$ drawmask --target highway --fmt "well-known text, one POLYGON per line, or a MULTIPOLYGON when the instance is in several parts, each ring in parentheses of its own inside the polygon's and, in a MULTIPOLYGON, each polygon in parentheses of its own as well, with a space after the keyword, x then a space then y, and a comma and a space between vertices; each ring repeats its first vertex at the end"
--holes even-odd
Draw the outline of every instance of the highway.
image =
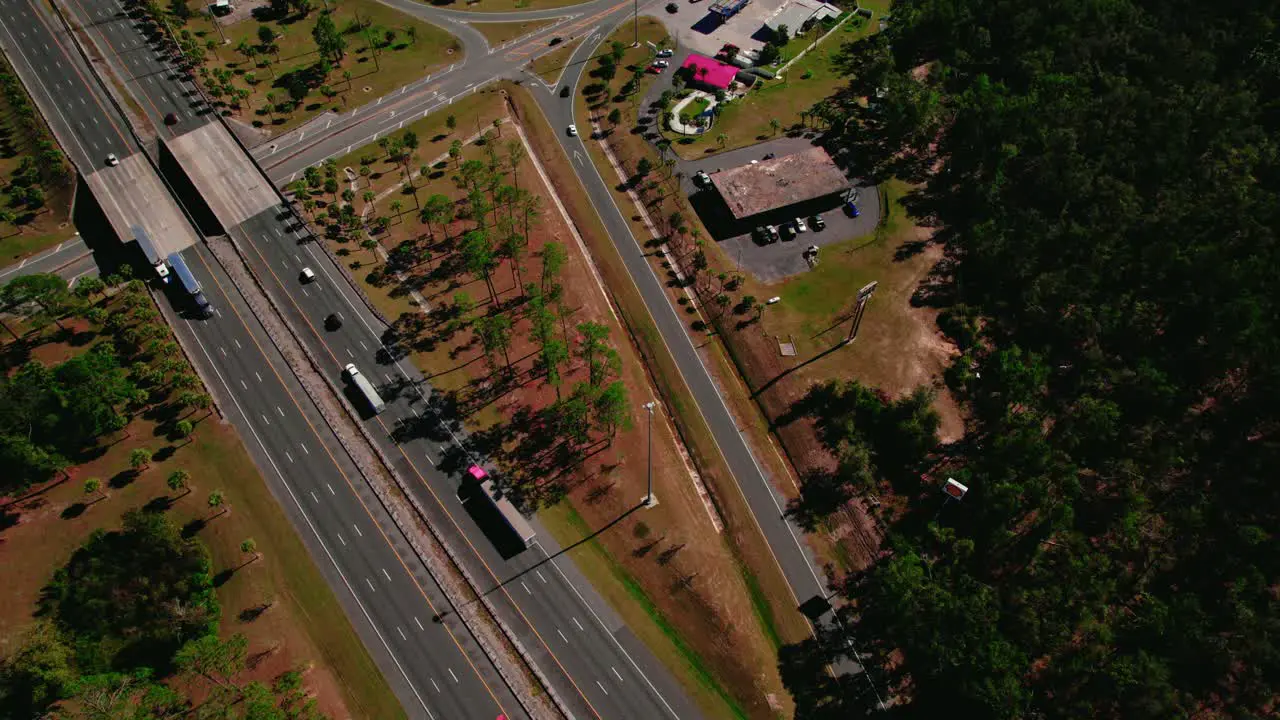
MULTIPOLYGON (((490 720, 498 715, 525 717, 519 704, 466 629, 450 612, 443 594, 408 547, 408 543, 373 496, 353 464, 240 295, 204 246, 198 244, 183 254, 218 312, 206 321, 181 317, 185 298, 174 297, 176 309, 161 306, 188 348, 198 348, 191 358, 225 415, 237 428, 266 479, 410 717, 490 720)), ((81 173, 96 171, 105 152, 116 152, 121 158, 141 152, 108 102, 102 97, 81 57, 63 43, 66 39, 48 10, 30 0, 0 0, 0 42, 81 173)))
MULTIPOLYGON (((245 250, 251 267, 316 357, 329 364, 336 382, 345 363, 354 362, 388 397, 387 410, 365 423, 418 495, 434 528, 455 540, 466 570, 486 589, 501 618, 512 628, 575 716, 618 718, 699 717, 698 713, 670 674, 632 634, 564 556, 552 558, 561 550, 545 534, 526 552, 504 559, 456 494, 466 465, 456 458, 472 456, 466 433, 452 421, 438 423, 430 403, 431 389, 413 365, 392 360, 381 342, 386 328, 366 307, 335 264, 288 215, 288 207, 274 204, 248 218, 223 225, 245 250), (346 320, 340 329, 324 330, 323 319, 336 312, 346 320), (304 286, 298 279, 303 267, 313 268, 320 279, 304 286)), ((203 125, 217 120, 193 105, 185 83, 156 50, 145 48, 145 40, 117 4, 68 0, 64 6, 111 65, 126 77, 126 87, 172 148, 181 144, 185 135, 208 132, 203 125), (168 113, 184 113, 176 125, 166 126, 162 119, 168 113)), ((233 178, 222 172, 190 178, 204 198, 248 191, 260 176, 244 158, 246 172, 233 178)), ((183 165, 189 176, 201 172, 199 165, 183 165)), ((232 209, 222 205, 212 209, 227 218, 232 209)))

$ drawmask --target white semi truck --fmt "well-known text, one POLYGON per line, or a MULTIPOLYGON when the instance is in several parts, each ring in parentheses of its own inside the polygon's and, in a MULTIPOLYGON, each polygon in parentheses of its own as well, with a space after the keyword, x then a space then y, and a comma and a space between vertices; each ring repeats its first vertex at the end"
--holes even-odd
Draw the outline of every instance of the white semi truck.
POLYGON ((345 374, 347 378, 361 393, 367 400, 370 409, 375 415, 385 410, 385 403, 369 380, 363 376, 354 364, 346 364, 345 369, 345 374))

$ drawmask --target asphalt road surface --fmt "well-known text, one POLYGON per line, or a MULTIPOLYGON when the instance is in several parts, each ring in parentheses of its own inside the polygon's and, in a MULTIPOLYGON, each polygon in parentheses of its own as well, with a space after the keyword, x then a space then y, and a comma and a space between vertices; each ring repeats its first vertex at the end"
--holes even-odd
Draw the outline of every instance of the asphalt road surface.
MULTIPOLYGON (((560 550, 545 534, 530 549, 509 559, 502 556, 457 495, 462 473, 470 462, 483 462, 458 424, 435 416, 429 385, 413 366, 393 359, 382 343, 385 326, 367 309, 340 271, 282 206, 268 209, 226 230, 242 244, 253 270, 284 311, 286 318, 321 362, 329 362, 335 381, 346 363, 354 363, 377 384, 388 401, 383 413, 365 422, 427 509, 429 521, 461 547, 461 562, 486 590, 504 621, 512 628, 574 713, 583 717, 696 717, 698 713, 669 674, 619 620, 564 556, 554 557, 560 550), (323 319, 336 313, 346 319, 340 329, 324 330, 323 319), (304 285, 298 278, 304 266, 314 269, 319 280, 304 285)), ((217 122, 193 100, 192 89, 154 48, 148 48, 134 23, 113 2, 89 7, 84 0, 68 0, 74 17, 111 64, 127 76, 126 87, 165 137, 181 135, 201 123, 217 122), (182 113, 177 124, 165 126, 164 115, 182 113)))
MULTIPOLYGON (((183 254, 217 312, 207 320, 184 317, 187 298, 171 295, 173 306, 161 305, 186 346, 199 348, 192 359, 227 418, 245 438, 246 445, 373 656, 410 717, 491 719, 500 714, 523 718, 523 710, 465 628, 448 610, 448 602, 365 484, 349 458, 225 274, 202 245, 183 254)), ((122 156, 142 151, 128 134, 119 132, 124 120, 104 101, 88 70, 46 8, 28 0, 0 0, 3 47, 81 172, 94 171, 98 152, 111 151, 122 156), (95 153, 84 151, 96 143, 95 153)))

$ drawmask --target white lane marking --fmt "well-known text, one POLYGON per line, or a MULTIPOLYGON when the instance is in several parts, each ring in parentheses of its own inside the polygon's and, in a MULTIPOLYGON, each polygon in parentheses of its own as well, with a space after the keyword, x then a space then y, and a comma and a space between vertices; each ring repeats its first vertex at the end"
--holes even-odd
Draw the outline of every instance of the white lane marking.
POLYGON ((255 375, 257 379, 260 383, 264 381, 263 380, 260 374, 256 371, 255 370, 255 375))
POLYGON ((289 459, 290 463, 294 463, 294 460, 291 454, 287 451, 285 451, 285 456, 289 459))
POLYGON ((407 640, 407 637, 399 626, 397 626, 396 629, 398 633, 399 633, 403 640, 407 640))
POLYGON ((309 298, 309 294, 305 288, 303 288, 301 289, 304 295, 304 296, 309 298))
POLYGON ((451 668, 448 668, 448 672, 454 680, 457 684, 459 681, 456 675, 452 670, 451 668))
POLYGON ((344 348, 349 356, 350 356, 353 360, 355 356, 349 348, 344 348))
POLYGON ((326 483, 326 486, 331 494, 336 496, 336 494, 332 487, 329 483, 326 483))
POLYGON ((431 684, 433 685, 438 693, 442 692, 440 688, 436 682, 435 683, 434 679, 430 679, 431 684))
POLYGON ((353 524, 353 527, 358 535, 361 537, 363 537, 362 533, 357 526, 353 524))
POLYGON ((300 442, 299 444, 301 449, 303 450, 305 454, 309 455, 310 454, 308 449, 305 444, 300 442))
MULTIPOLYGON (((364 605, 356 595, 353 588, 296 495, 268 451, 237 398, 232 394, 232 400, 238 410, 245 419, 250 431, 266 456, 277 476, 288 493, 345 585, 382 644, 392 658, 401 674, 430 718, 435 717, 413 684, 404 668, 389 646, 364 605)), ((228 384, 197 334, 193 333, 194 338, 220 381, 229 388, 228 384)), ((345 541, 338 535, 345 547, 345 541)))
POLYGON ((276 408, 278 412, 281 417, 285 417, 285 415, 282 409, 277 405, 276 408))
POLYGON ((238 380, 246 392, 248 389, 247 385, 243 379, 238 380))
POLYGON ((386 568, 381 568, 382 572, 388 581, 392 580, 389 574, 385 569, 386 568))
POLYGON ((582 625, 575 616, 574 618, 573 616, 573 621, 580 631, 585 631, 585 629, 582 625))
POLYGON ((525 589, 527 594, 532 595, 531 591, 527 585, 522 580, 521 582, 521 586, 525 589))
POLYGON ((611 666, 611 669, 620 682, 623 681, 623 677, 620 674, 616 669, 616 667, 611 666))
POLYGON ((421 630, 426 630, 415 615, 413 619, 415 623, 419 628, 421 630))
POLYGON ((310 491, 310 495, 312 496, 314 501, 318 504, 319 501, 318 498, 314 492, 315 491, 310 491))
POLYGON ((237 339, 233 338, 233 342, 236 346, 238 350, 242 350, 243 349, 237 339))
POLYGON ((359 340, 361 341, 358 341, 362 348, 366 351, 368 351, 368 349, 366 345, 363 340, 359 340))
POLYGON ((608 692, 605 688, 601 682, 597 680, 596 683, 604 693, 607 697, 609 694, 608 692))
POLYGON ((433 459, 431 458, 429 454, 424 453, 425 456, 428 460, 430 464, 434 467, 436 466, 433 459))
POLYGON ((367 577, 365 578, 366 582, 370 588, 372 592, 376 593, 376 589, 373 584, 371 580, 367 577))
POLYGON ((219 345, 219 350, 224 357, 227 357, 227 352, 226 352, 224 347, 220 346, 219 345))
POLYGON ((567 638, 562 631, 558 628, 557 627, 556 631, 560 636, 565 643, 569 645, 569 642, 567 638))
POLYGON ((346 542, 338 532, 337 534, 336 534, 338 538, 343 545, 344 546, 346 546, 346 542))
MULTIPOLYGON (((269 425, 271 424, 269 419, 265 413, 262 413, 261 416, 263 419, 265 424, 269 425)), ((243 380, 242 383, 243 385, 243 380)))
POLYGON ((547 583, 547 579, 543 576, 539 570, 535 570, 535 573, 543 583, 547 583))

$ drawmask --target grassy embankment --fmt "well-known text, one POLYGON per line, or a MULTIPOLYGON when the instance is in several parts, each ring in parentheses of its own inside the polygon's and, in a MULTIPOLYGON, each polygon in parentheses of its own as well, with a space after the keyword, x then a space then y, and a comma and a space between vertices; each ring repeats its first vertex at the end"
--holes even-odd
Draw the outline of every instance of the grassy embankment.
MULTIPOLYGON (((38 488, 4 510, 15 523, 2 531, 7 602, 0 604, 0 647, 14 644, 32 620, 41 589, 95 528, 117 528, 125 511, 145 506, 164 509, 177 525, 199 526, 198 535, 211 549, 215 572, 236 568, 217 589, 223 634, 241 633, 248 637, 250 652, 265 654, 249 675, 268 683, 281 672, 301 666, 308 669, 305 682, 324 712, 334 717, 404 717, 404 712, 350 624, 338 602, 232 428, 207 411, 184 411, 196 428, 187 440, 171 441, 173 423, 160 405, 135 417, 125 429, 68 470, 69 479, 38 488), (130 472, 130 453, 139 447, 154 451, 154 460, 136 476, 130 472), (165 483, 169 474, 179 468, 191 474, 188 491, 171 491, 165 483), (87 498, 84 491, 85 478, 102 477, 105 498, 87 498), (247 538, 254 538, 262 558, 247 565, 240 544, 247 538), (222 491, 229 511, 220 515, 207 503, 210 492, 222 491)), ((56 327, 24 335, 23 343, 5 342, 2 347, 6 373, 28 357, 50 365, 85 351, 104 332, 82 320, 63 321, 75 329, 74 342, 56 339, 56 327)))
MULTIPOLYGON (((63 160, 67 180, 63 185, 41 182, 37 185, 44 194, 43 203, 36 207, 17 197, 10 180, 26 156, 38 162, 37 143, 44 141, 57 143, 6 58, 0 55, 0 76, 6 76, 5 85, 15 93, 18 105, 29 107, 34 113, 31 123, 25 125, 19 116, 19 109, 8 96, 9 92, 0 92, 0 209, 13 214, 12 222, 0 222, 0 266, 8 265, 73 237, 75 230, 70 221, 70 207, 75 176, 69 162, 63 160)), ((49 174, 41 173, 47 179, 49 174)))
MULTIPOLYGON (((375 0, 345 0, 333 4, 332 19, 347 43, 346 58, 334 64, 326 77, 321 75, 317 65, 321 59, 311 32, 322 13, 317 9, 304 18, 293 16, 261 22, 248 18, 221 29, 228 42, 221 45, 219 34, 209 19, 197 13, 185 27, 206 46, 206 69, 225 68, 233 73, 232 86, 250 91, 241 108, 224 108, 226 114, 274 134, 288 130, 325 111, 342 112, 364 104, 463 58, 460 42, 440 27, 415 19, 375 0), (258 27, 268 26, 276 35, 277 52, 263 53, 258 27), (289 108, 291 77, 299 78, 307 88, 307 96, 289 108), (237 50, 242 44, 260 51, 252 60, 237 50), (368 32, 356 25, 357 15, 368 32), (330 98, 323 94, 325 86, 333 93, 330 98)), ((208 91, 214 83, 201 76, 201 83, 208 91)))

